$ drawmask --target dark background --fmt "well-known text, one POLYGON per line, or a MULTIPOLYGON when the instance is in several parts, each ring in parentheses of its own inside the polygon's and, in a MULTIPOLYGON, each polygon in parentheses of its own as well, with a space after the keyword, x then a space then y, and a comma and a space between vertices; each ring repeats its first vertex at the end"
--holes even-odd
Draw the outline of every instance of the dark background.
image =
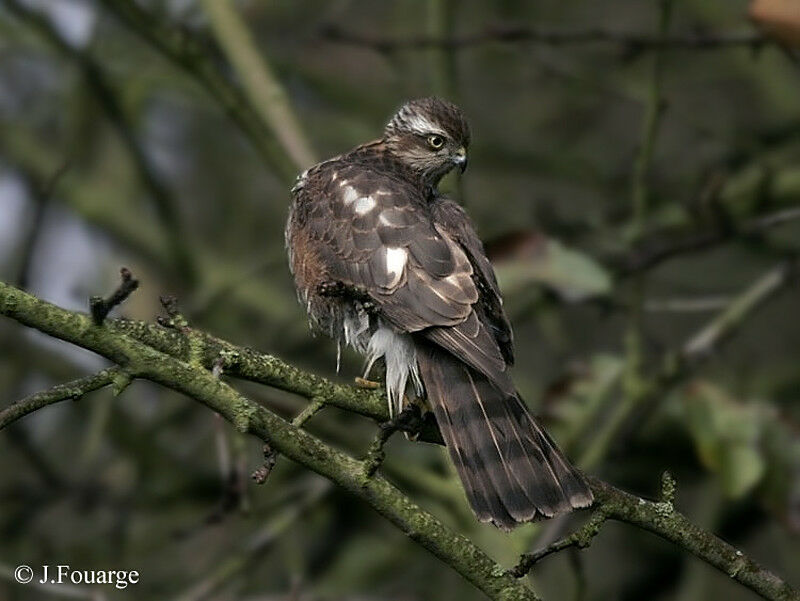
MULTIPOLYGON (((792 277, 755 309, 733 316, 738 327, 671 387, 654 379, 668 358, 765 275, 790 266, 798 249, 800 190, 800 71, 792 50, 760 39, 741 0, 680 0, 673 3, 669 34, 684 39, 740 40, 714 48, 652 47, 662 5, 651 1, 277 2, 251 0, 235 4, 282 89, 316 158, 328 157, 375 137, 404 99, 436 93, 459 103, 471 121, 473 137, 468 173, 442 185, 463 200, 497 265, 517 343, 516 384, 572 458, 592 473, 640 494, 655 496, 663 469, 677 477, 679 509, 794 583, 800 574, 800 330, 798 285, 792 277), (495 39, 517 30, 610 31, 610 39, 587 43, 495 39), (646 269, 635 270, 643 256, 693 240, 703 242, 646 269), (647 140, 654 142, 651 164, 640 178, 634 166, 647 140), (635 392, 636 374, 659 390, 640 403, 635 392), (654 137, 644 135, 648 109, 663 109, 654 137), (406 40, 411 46, 389 49, 357 43, 364 36, 373 41, 406 40), (646 213, 634 219, 631 200, 638 185, 646 200, 646 213), (654 101, 652 71, 658 54, 663 65, 659 93, 654 101), (421 37, 465 42, 431 47, 412 43, 421 37)), ((267 161, 252 143, 254 133, 232 122, 208 92, 98 3, 69 0, 18 2, 44 22, 31 21, 0 1, 0 277, 64 307, 86 310, 88 295, 110 293, 124 264, 143 284, 119 312, 150 321, 159 313, 159 294, 175 293, 192 325, 345 383, 360 373, 360 359, 347 352, 337 376, 335 344, 310 334, 286 267, 282 236, 294 164, 267 161)), ((16 565, 68 564, 79 569, 137 569, 142 582, 121 592, 108 588, 74 591, 83 598, 260 600, 479 599, 481 594, 358 501, 282 458, 263 487, 248 478, 260 462, 261 448, 195 402, 146 383, 136 383, 117 398, 108 389, 40 411, 0 433, 0 599, 57 599, 64 591, 18 586, 10 575, 16 565)), ((533 584, 545 599, 755 599, 755 595, 672 545, 626 525, 608 524, 589 550, 556 555, 534 568, 533 584)), ((508 566, 522 552, 548 544, 582 517, 523 526, 510 536, 474 521, 443 449, 392 439, 384 472, 411 497, 508 566)), ((0 404, 102 367, 102 359, 0 321, 0 404)), ((227 58, 201 1, 141 2, 162 26, 197 37, 210 65, 237 85, 243 78, 227 58)), ((375 433, 373 423, 329 408, 310 423, 311 432, 360 456, 375 433)), ((241 384, 248 395, 289 417, 306 401, 268 388, 241 384)))

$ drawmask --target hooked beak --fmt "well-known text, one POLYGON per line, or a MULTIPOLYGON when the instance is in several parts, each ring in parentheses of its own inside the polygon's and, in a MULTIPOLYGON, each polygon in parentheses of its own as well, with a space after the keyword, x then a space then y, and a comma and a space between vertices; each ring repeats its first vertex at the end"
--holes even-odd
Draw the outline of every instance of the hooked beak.
POLYGON ((462 145, 457 151, 453 159, 455 164, 458 165, 462 174, 464 173, 467 167, 468 162, 466 153, 466 149, 462 145))

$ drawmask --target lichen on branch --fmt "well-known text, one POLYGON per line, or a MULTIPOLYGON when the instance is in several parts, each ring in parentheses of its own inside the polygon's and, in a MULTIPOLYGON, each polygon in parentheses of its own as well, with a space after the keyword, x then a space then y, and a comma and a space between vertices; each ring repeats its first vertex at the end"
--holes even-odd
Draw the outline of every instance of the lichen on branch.
MULTIPOLYGON (((242 431, 257 436, 277 452, 323 476, 362 499, 414 541, 427 549, 494 600, 537 600, 536 594, 511 572, 505 570, 468 539, 450 530, 377 473, 365 479, 363 462, 335 449, 242 395, 211 370, 222 352, 228 357, 224 373, 288 390, 324 404, 328 403, 385 421, 386 408, 380 392, 338 385, 289 365, 277 359, 224 341, 195 329, 191 335, 147 323, 123 320, 108 320, 98 327, 87 314, 64 310, 0 281, 0 313, 20 323, 95 352, 115 362, 127 377, 147 379, 182 393, 211 408, 242 431), (191 344, 199 344, 199 361, 189 362, 191 344)), ((620 490, 593 477, 590 482, 596 498, 594 518, 583 528, 566 538, 553 553, 571 546, 586 547, 607 519, 619 520, 647 530, 690 552, 768 600, 800 601, 800 592, 738 550, 688 520, 673 507, 674 486, 658 501, 648 501, 620 490)), ((93 376, 31 398, 43 399, 70 398, 75 394, 112 383, 117 375, 115 367, 93 376)), ((31 411, 48 402, 27 401, 26 405, 31 411)))

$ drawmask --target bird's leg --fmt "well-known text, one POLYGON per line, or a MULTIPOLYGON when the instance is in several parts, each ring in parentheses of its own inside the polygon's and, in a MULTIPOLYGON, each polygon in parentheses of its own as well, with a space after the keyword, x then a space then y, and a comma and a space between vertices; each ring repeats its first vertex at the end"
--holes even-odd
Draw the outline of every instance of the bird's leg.
POLYGON ((407 402, 404 408, 400 413, 390 420, 393 424, 395 431, 401 431, 410 435, 415 436, 419 434, 424 421, 422 411, 419 405, 414 402, 407 402))
POLYGON ((402 431, 417 436, 423 423, 421 410, 417 404, 409 402, 401 412, 389 420, 380 424, 378 433, 372 443, 363 462, 364 474, 366 478, 372 477, 385 459, 384 445, 395 432, 402 431))
POLYGON ((380 386, 380 382, 374 381, 369 379, 365 377, 354 377, 355 386, 359 388, 371 390, 378 389, 380 386))

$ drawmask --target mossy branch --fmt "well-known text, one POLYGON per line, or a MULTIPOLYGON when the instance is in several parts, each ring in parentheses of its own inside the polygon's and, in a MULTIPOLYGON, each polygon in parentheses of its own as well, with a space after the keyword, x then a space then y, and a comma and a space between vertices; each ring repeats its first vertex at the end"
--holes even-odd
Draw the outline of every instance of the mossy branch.
MULTIPOLYGON (((222 341, 195 329, 190 335, 142 322, 109 320, 97 326, 88 314, 64 310, 0 281, 0 313, 30 327, 95 352, 118 364, 127 376, 150 380, 200 401, 244 432, 253 434, 290 459, 318 473, 363 500, 419 544, 441 559, 491 598, 505 601, 538 599, 529 588, 485 554, 468 539, 449 530, 433 516, 420 508, 379 474, 366 478, 362 462, 329 446, 240 394, 210 370, 223 357, 225 374, 247 378, 379 419, 386 419, 386 405, 379 392, 338 385, 302 371, 272 357, 222 341)), ((664 498, 657 502, 644 500, 596 479, 589 480, 596 497, 595 516, 601 515, 560 547, 586 546, 606 519, 615 519, 646 529, 692 553, 765 598, 776 601, 799 601, 800 593, 790 585, 714 535, 698 527, 674 509, 672 502, 675 487, 665 486, 664 498)), ((107 373, 85 381, 96 387, 109 383, 107 373)), ((33 411, 34 402, 25 403, 33 411)))
POLYGON ((113 367, 97 373, 55 386, 47 390, 30 395, 13 403, 0 412, 0 430, 31 413, 49 405, 66 400, 77 400, 90 392, 112 384, 123 373, 120 367, 113 367))
POLYGON ((596 478, 589 479, 598 506, 609 519, 624 522, 649 531, 691 553, 755 592, 765 599, 785 601, 796 601, 800 599, 800 592, 774 574, 765 569, 739 550, 693 523, 674 508, 672 501, 668 498, 657 501, 649 501, 620 490, 596 478))
MULTIPOLYGON (((240 431, 252 434, 268 443, 283 455, 327 478, 349 492, 361 498, 413 540, 431 552, 492 599, 506 601, 534 601, 538 598, 529 588, 511 576, 467 538, 451 531, 434 517, 415 504, 379 474, 365 479, 361 462, 326 445, 310 434, 295 427, 267 409, 249 400, 201 365, 193 364, 161 351, 134 337, 135 333, 148 332, 141 325, 129 329, 127 333, 111 324, 96 326, 89 315, 64 310, 0 281, 0 313, 45 333, 93 351, 120 365, 133 377, 150 380, 198 400, 232 423, 240 431)), ((304 378, 299 370, 288 370, 300 378, 297 389, 300 394, 312 388, 323 390, 334 398, 342 392, 334 385, 325 386, 314 376, 304 378)), ((281 369, 281 362, 274 359, 275 381, 287 384, 287 372, 281 369)), ((188 337, 165 330, 175 340, 188 337)))

